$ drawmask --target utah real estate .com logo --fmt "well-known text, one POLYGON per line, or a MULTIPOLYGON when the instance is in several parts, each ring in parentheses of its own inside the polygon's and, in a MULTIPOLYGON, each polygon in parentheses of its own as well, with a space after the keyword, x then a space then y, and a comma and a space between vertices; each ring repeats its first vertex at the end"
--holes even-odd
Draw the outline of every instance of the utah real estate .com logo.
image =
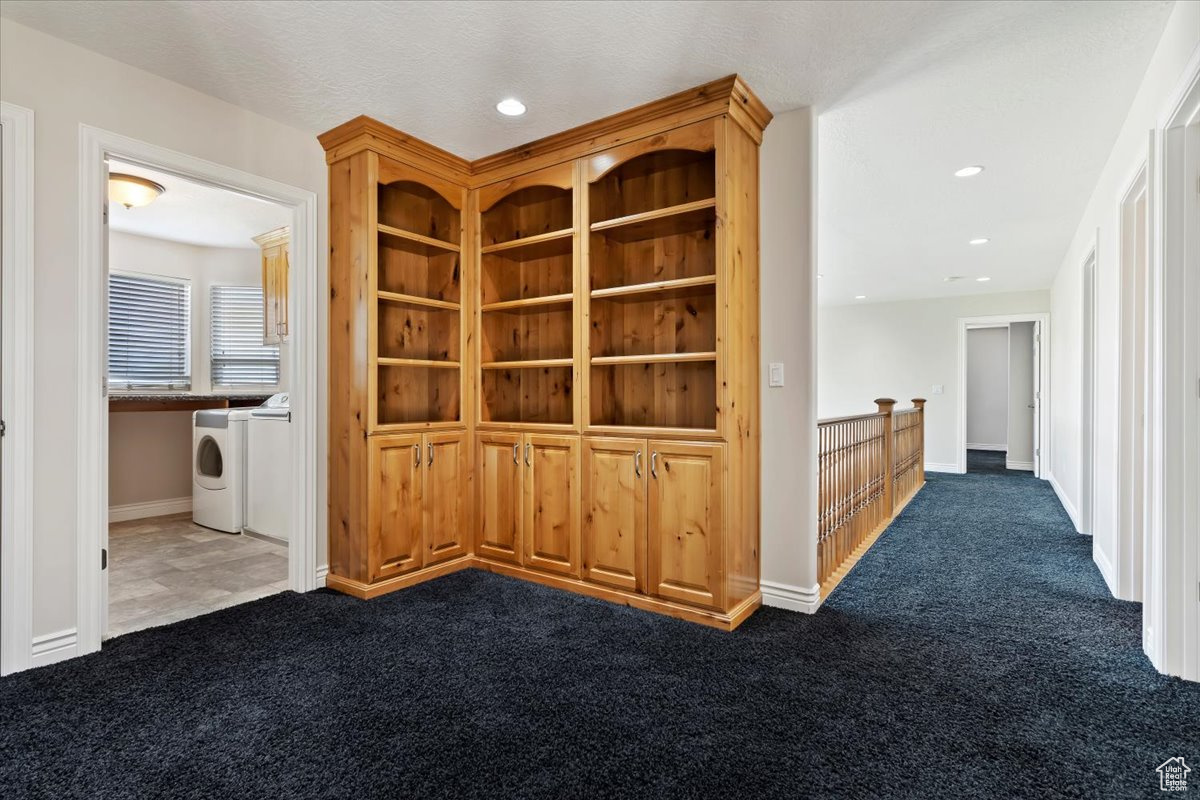
POLYGON ((1169 759, 1156 768, 1159 775, 1161 791, 1175 792, 1187 790, 1187 777, 1191 770, 1186 764, 1183 757, 1179 756, 1169 759))

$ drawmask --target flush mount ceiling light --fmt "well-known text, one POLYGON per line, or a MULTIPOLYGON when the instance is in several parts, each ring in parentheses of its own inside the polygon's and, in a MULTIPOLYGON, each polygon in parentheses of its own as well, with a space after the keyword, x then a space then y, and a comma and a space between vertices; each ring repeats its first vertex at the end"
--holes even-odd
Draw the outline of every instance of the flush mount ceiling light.
POLYGON ((128 209, 135 207, 142 207, 148 205, 158 198, 165 190, 163 186, 151 180, 133 175, 118 173, 112 173, 109 177, 108 197, 110 202, 122 204, 128 209))
POLYGON ((978 175, 984 171, 984 166, 974 165, 972 166, 967 166, 955 171, 954 175, 961 178, 968 177, 972 177, 978 175))
POLYGON ((867 299, 867 295, 858 295, 854 297, 857 300, 862 300, 867 299))
POLYGON ((823 274, 819 273, 818 272, 817 277, 818 279, 823 278, 823 274))
POLYGON ((988 243, 990 240, 987 238, 976 238, 968 241, 970 245, 982 245, 988 243))
POLYGON ((991 280, 991 278, 986 276, 982 276, 984 277, 977 277, 976 280, 978 282, 987 282, 991 280))
POLYGON ((526 111, 526 106, 521 102, 514 98, 507 98, 497 103, 496 107, 497 111, 507 116, 518 116, 523 115, 526 111))

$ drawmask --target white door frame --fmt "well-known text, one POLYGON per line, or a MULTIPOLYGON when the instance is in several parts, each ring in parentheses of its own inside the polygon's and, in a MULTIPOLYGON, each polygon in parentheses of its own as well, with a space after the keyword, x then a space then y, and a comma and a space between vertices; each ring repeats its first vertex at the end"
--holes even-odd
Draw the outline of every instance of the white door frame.
POLYGON ((290 319, 294 319, 289 367, 292 408, 292 508, 289 538, 289 588, 306 592, 320 586, 317 559, 318 480, 317 449, 317 299, 323 295, 318 285, 317 256, 317 195, 312 192, 87 125, 80 125, 80 195, 77 371, 79 375, 77 477, 77 602, 78 654, 100 649, 106 612, 104 601, 106 581, 101 566, 101 550, 106 537, 108 513, 107 482, 106 309, 102 300, 105 296, 106 230, 103 213, 107 201, 106 158, 111 157, 286 205, 292 209, 290 319))
POLYGON ((1043 340, 1040 350, 1039 378, 1041 397, 1035 399, 1035 424, 1038 434, 1040 452, 1034 452, 1034 476, 1041 478, 1046 477, 1049 460, 1049 414, 1045 412, 1049 407, 1050 394, 1049 349, 1046 345, 1050 338, 1049 314, 1042 312, 958 318, 958 367, 956 435, 956 473, 965 474, 967 469, 966 449, 967 337, 967 331, 972 328, 991 327, 1005 327, 1014 322, 1038 322, 1043 340))
POLYGON ((1151 243, 1148 162, 1142 158, 1118 200, 1118 248, 1119 268, 1118 315, 1119 345, 1117 410, 1118 432, 1115 462, 1118 472, 1118 490, 1112 498, 1113 516, 1116 521, 1116 544, 1111 555, 1115 597, 1136 602, 1142 599, 1146 473, 1145 399, 1148 392, 1147 367, 1148 337, 1146 284, 1150 267, 1151 243), (1138 204, 1145 208, 1146 216, 1140 221, 1144 228, 1139 239, 1138 204))
POLYGON ((1195 268, 1200 251, 1200 230, 1194 217, 1200 217, 1200 197, 1196 194, 1200 177, 1200 134, 1194 126, 1200 119, 1200 47, 1196 48, 1153 133, 1151 196, 1154 245, 1149 284, 1151 350, 1148 365, 1151 394, 1148 403, 1148 518, 1143 603, 1143 649, 1158 671, 1200 681, 1200 605, 1195 592, 1200 580, 1200 500, 1195 489, 1200 480, 1200 422, 1200 367, 1200 333, 1194 309, 1200 306, 1200 279, 1195 268))
POLYGON ((0 407, 5 426, 0 467, 0 580, 0 676, 29 667, 32 651, 32 496, 33 462, 32 433, 34 401, 33 391, 34 271, 34 111, 20 106, 0 101, 0 151, 2 155, 0 201, 0 242, 0 286, 3 348, 0 407))

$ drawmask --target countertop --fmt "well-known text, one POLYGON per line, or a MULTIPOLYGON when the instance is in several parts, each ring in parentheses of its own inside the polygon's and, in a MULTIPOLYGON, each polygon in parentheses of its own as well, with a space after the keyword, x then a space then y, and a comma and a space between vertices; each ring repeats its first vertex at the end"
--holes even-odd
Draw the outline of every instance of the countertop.
POLYGON ((260 393, 211 393, 210 394, 173 392, 140 394, 121 392, 110 392, 109 397, 110 401, 152 401, 159 400, 178 401, 251 400, 264 401, 273 395, 260 393))
POLYGON ((184 393, 176 392, 147 394, 113 393, 109 395, 109 410, 115 412, 156 411, 188 411, 204 409, 256 407, 272 395, 261 393, 234 393, 218 394, 184 393))

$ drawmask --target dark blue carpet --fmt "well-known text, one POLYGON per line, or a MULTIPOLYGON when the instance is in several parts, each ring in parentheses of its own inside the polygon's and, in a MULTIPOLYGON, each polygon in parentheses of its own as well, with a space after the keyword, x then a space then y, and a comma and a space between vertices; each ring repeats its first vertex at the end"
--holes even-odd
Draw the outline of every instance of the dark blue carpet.
POLYGON ((1089 557, 1090 540, 1075 534, 1048 486, 1026 475, 931 476, 927 486, 815 617, 764 608, 732 635, 490 574, 464 572, 368 603, 331 593, 287 594, 110 642, 102 653, 0 680, 0 794, 5 798, 88 798, 772 797, 1064 797, 1097 798, 1159 796, 1155 766, 1175 755, 1200 768, 1200 686, 1157 675, 1140 652, 1140 607, 1110 599, 1089 557))

